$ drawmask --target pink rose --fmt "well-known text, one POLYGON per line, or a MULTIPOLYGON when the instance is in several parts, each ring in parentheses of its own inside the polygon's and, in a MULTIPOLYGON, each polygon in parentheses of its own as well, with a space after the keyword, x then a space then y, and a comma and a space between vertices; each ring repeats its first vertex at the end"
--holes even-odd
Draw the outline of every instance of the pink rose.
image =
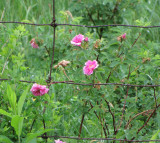
POLYGON ((84 40, 86 42, 90 41, 89 40, 87 36, 84 40))
POLYGON ((71 44, 75 45, 76 46, 81 46, 81 44, 84 39, 84 35, 80 34, 78 35, 77 35, 72 39, 71 44))
POLYGON ((35 38, 33 38, 30 42, 31 46, 34 48, 39 48, 38 44, 35 42, 35 38))
POLYGON ((37 96, 41 96, 45 94, 49 91, 48 87, 47 89, 45 85, 40 85, 35 83, 35 85, 34 83, 30 91, 34 94, 33 95, 37 96))
POLYGON ((124 39, 126 39, 126 33, 124 33, 121 37, 124 39))
POLYGON ((54 141, 56 142, 54 143, 67 143, 62 141, 61 142, 59 139, 54 141))
POLYGON ((88 60, 85 64, 85 65, 83 69, 84 74, 89 75, 93 74, 93 70, 97 68, 99 66, 96 60, 90 61, 92 60, 88 60))

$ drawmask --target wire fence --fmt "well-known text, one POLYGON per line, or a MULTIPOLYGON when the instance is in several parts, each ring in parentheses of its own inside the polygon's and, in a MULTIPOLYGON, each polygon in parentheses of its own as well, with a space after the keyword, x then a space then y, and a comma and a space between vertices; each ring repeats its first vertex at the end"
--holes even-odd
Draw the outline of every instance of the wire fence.
MULTIPOLYGON (((149 87, 154 89, 154 96, 156 105, 155 109, 145 111, 136 115, 137 116, 143 113, 150 111, 151 113, 147 120, 143 125, 143 126, 138 129, 137 134, 139 133, 141 129, 142 129, 146 126, 150 119, 155 113, 158 108, 159 108, 160 104, 158 106, 155 92, 155 87, 160 87, 160 85, 143 85, 119 83, 107 83, 109 82, 103 83, 76 83, 73 81, 52 81, 52 77, 51 79, 53 66, 55 51, 55 42, 56 38, 55 37, 56 27, 59 26, 66 26, 85 27, 90 28, 109 27, 116 27, 118 26, 138 28, 160 28, 160 26, 146 26, 130 25, 120 24, 102 25, 93 26, 83 25, 65 24, 60 24, 56 23, 55 12, 55 0, 53 0, 53 18, 51 23, 49 24, 37 24, 21 22, 9 21, 0 21, 0 23, 6 24, 10 23, 15 24, 19 24, 35 26, 49 26, 53 27, 53 46, 52 50, 53 50, 49 73, 48 79, 46 81, 47 84, 60 84, 58 83, 64 84, 68 84, 86 86, 91 86, 102 85, 106 86, 111 85, 122 86, 126 86, 127 88, 126 99, 128 95, 128 91, 130 87, 149 87)), ((81 138, 79 133, 79 137, 60 136, 57 135, 53 136, 47 136, 47 134, 45 134, 37 137, 41 137, 45 139, 50 138, 64 138, 78 140, 104 140, 111 141, 136 142, 160 142, 160 140, 133 140, 136 138, 134 137, 130 140, 125 139, 109 138, 81 138)), ((113 119, 114 133, 116 134, 118 130, 119 129, 115 129, 115 119, 114 115, 111 110, 109 105, 108 101, 105 100, 106 104, 107 102, 108 107, 113 119)), ((34 81, 19 80, 19 82, 33 83, 37 83, 34 81)), ((80 125, 80 130, 79 132, 81 133, 82 126, 84 118, 84 116, 82 116, 81 127, 80 125)), ((0 79, 0 81, 6 81, 11 80, 13 79, 0 79)), ((126 100, 123 107, 123 111, 125 110, 125 106, 126 100)), ((90 110, 94 107, 90 102, 91 106, 90 110)), ((97 117, 98 118, 97 114, 95 113, 97 117)), ((122 116, 123 118, 123 114, 122 112, 122 116)), ((139 37, 136 39, 137 40, 139 37)), ((45 128, 45 123, 44 126, 45 128)), ((130 74, 130 71, 129 72, 130 74)))

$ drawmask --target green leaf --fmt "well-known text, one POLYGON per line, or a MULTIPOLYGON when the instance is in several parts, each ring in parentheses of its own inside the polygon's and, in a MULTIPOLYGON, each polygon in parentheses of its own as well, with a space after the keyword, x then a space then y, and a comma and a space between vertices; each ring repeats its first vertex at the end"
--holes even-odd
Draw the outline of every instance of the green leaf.
POLYGON ((52 129, 44 129, 46 130, 42 130, 35 133, 31 134, 28 136, 27 137, 25 143, 32 143, 32 140, 36 138, 38 137, 36 136, 40 136, 46 132, 54 130, 52 129))
POLYGON ((12 118, 12 115, 4 110, 2 109, 0 109, 0 114, 7 116, 12 118))
POLYGON ((13 114, 17 114, 17 108, 16 110, 17 105, 16 100, 17 100, 15 92, 14 92, 10 86, 9 84, 7 87, 7 96, 11 107, 13 112, 15 113, 13 114))
POLYGON ((118 61, 114 61, 110 64, 110 68, 111 66, 112 68, 118 65, 119 64, 121 63, 118 61))
POLYGON ((0 143, 13 143, 8 137, 1 135, 0 136, 0 143))
MULTIPOLYGON (((158 133, 159 135, 160 130, 159 130, 152 136, 151 140, 153 140, 157 139, 158 133)), ((148 142, 151 143, 156 143, 154 142, 150 141, 152 142, 148 142)))
POLYGON ((13 117, 11 121, 11 126, 14 127, 15 130, 17 135, 19 136, 17 137, 20 137, 23 125, 23 121, 24 117, 21 117, 17 115, 13 117))
POLYGON ((37 143, 37 138, 36 138, 32 139, 32 140, 28 142, 23 142, 26 143, 37 143))
POLYGON ((27 20, 23 20, 20 22, 29 23, 33 23, 31 21, 27 20))
POLYGON ((18 115, 20 116, 24 103, 24 102, 26 98, 27 93, 30 86, 29 85, 23 93, 18 102, 18 115))

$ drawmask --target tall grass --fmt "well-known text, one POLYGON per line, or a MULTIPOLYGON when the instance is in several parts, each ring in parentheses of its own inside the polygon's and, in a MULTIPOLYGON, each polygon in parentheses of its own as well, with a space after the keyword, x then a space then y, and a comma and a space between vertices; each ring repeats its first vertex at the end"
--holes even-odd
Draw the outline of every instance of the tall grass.
MULTIPOLYGON (((15 52, 17 51, 22 54, 25 54, 26 63, 26 67, 29 68, 23 76, 28 78, 28 80, 32 79, 36 80, 43 79, 47 79, 50 67, 51 57, 52 56, 48 57, 47 52, 45 48, 52 50, 53 42, 53 28, 48 26, 40 27, 31 26, 25 25, 25 27, 29 32, 28 36, 26 36, 18 40, 22 41, 22 46, 14 48, 15 52), (44 41, 40 46, 40 51, 35 51, 37 50, 30 47, 29 41, 33 38, 37 38, 44 41)), ((1 21, 29 21, 33 23, 39 23, 43 24, 52 22, 53 14, 53 8, 52 0, 0 0, 0 15, 1 21)), ((126 0, 123 5, 123 0, 121 0, 121 5, 118 7, 122 18, 122 24, 128 24, 137 25, 136 20, 139 19, 145 23, 150 22, 150 25, 160 25, 160 13, 159 9, 160 3, 158 0, 126 0), (136 2, 136 4, 133 3, 136 2)), ((66 135, 77 135, 80 129, 76 127, 80 125, 81 119, 81 114, 83 109, 75 108, 70 105, 73 105, 67 102, 75 95, 72 91, 73 86, 65 85, 55 85, 51 90, 55 94, 55 98, 59 98, 61 101, 65 100, 64 105, 58 107, 59 102, 57 102, 57 107, 59 113, 62 118, 62 125, 66 130, 61 129, 61 134, 66 135), (54 88, 64 89, 56 93, 54 88), (72 108, 74 114, 69 114, 72 108), (63 108, 59 110, 58 108, 63 108)), ((69 30, 73 30, 77 35, 79 31, 85 33, 88 31, 95 33, 97 31, 93 29, 69 27, 68 29, 64 27, 57 28, 58 32, 56 32, 56 51, 55 57, 57 61, 64 57, 70 59, 72 50, 66 50, 67 45, 66 40, 69 44, 70 39, 64 40, 65 38, 64 34, 68 34, 71 37, 69 34, 69 30), (69 51, 69 57, 66 56, 67 51, 69 51), (58 51, 62 48, 61 52, 58 51), (59 31, 62 30, 62 32, 59 31)), ((60 15, 62 15, 58 12, 68 10, 72 13, 73 17, 81 16, 86 18, 85 11, 85 0, 55 0, 56 4, 56 23, 63 23, 65 22, 60 15), (84 7, 76 13, 76 4, 79 4, 80 1, 84 2, 84 7)), ((160 37, 159 35, 160 29, 141 29, 121 28, 119 29, 123 31, 132 30, 132 33, 133 39, 129 38, 133 42, 137 36, 133 36, 135 34, 141 32, 145 33, 143 38, 139 40, 142 44, 148 47, 153 45, 152 41, 154 41, 155 46, 154 46, 158 54, 159 48, 159 43, 160 37), (148 45, 147 41, 151 41, 150 45, 148 45)), ((86 118, 87 128, 84 124, 82 136, 88 136, 92 137, 99 136, 99 132, 101 132, 100 124, 98 120, 90 114, 86 118), (93 118, 94 122, 91 122, 93 118)), ((14 29, 18 24, 0 24, 0 46, 2 47, 8 40, 11 33, 10 29, 14 29)), ((55 75, 55 79, 62 80, 58 71, 55 75)), ((78 107, 82 108, 83 104, 80 100, 78 104, 77 102, 78 107)), ((90 21, 84 22, 81 24, 94 24, 90 21)), ((108 35, 107 31, 106 34, 109 38, 113 37, 113 34, 108 35)), ((113 33, 118 29, 112 28, 113 33)), ((1 61, 6 61, 7 57, 2 57, 5 58, 1 61)), ((0 60, 0 65, 5 66, 0 60)), ((108 21, 106 21, 102 24, 108 24, 108 21)), ((74 75, 71 75, 72 79, 74 79, 74 75)), ((55 133, 60 131, 55 129, 55 133)), ((76 143, 78 141, 72 141, 72 143, 76 143)), ((79 99, 75 99, 76 103, 79 99)))

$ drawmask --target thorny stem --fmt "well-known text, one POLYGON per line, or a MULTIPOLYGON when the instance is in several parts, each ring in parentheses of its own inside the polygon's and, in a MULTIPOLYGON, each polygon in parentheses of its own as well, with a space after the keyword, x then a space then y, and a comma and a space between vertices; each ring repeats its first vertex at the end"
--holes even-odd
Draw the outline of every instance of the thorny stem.
MULTIPOLYGON (((146 126, 150 119, 154 114, 159 107, 160 105, 160 103, 153 111, 147 120, 143 125, 143 126, 138 129, 137 134, 146 126)), ((130 140, 134 140, 136 138, 134 137, 130 140)))
POLYGON ((116 135, 122 124, 124 114, 125 110, 125 106, 128 95, 129 86, 128 88, 127 86, 127 93, 125 99, 125 101, 123 107, 122 115, 120 121, 120 123, 116 130, 115 135, 116 135))
POLYGON ((113 14, 111 18, 109 19, 113 19, 115 15, 116 11, 117 13, 119 2, 119 0, 117 0, 116 4, 113 10, 113 14))
MULTIPOLYGON (((103 126, 103 130, 104 132, 106 138, 107 136, 107 134, 101 120, 100 115, 99 117, 96 111, 94 111, 94 112, 96 116, 99 120, 101 124, 102 128, 103 126)), ((90 101, 89 102, 92 110, 93 106, 94 107, 90 101)), ((104 119, 103 118, 103 120, 104 120, 104 119)))
POLYGON ((106 81, 107 84, 112 73, 112 71, 110 71, 109 75, 106 81))
MULTIPOLYGON (((85 113, 83 113, 80 126, 79 132, 79 136, 78 137, 82 136, 81 135, 83 123, 85 115, 85 113)), ((87 104, 87 101, 85 101, 84 106, 85 108, 87 104)))
MULTIPOLYGON (((96 112, 95 110, 94 112, 95 114, 98 119, 99 119, 99 117, 96 112)), ((91 106, 92 109, 94 107, 91 102, 89 102, 91 106)))
POLYGON ((107 139, 107 136, 106 129, 108 133, 109 131, 107 125, 103 117, 102 119, 102 125, 105 136, 107 139), (104 125, 103 126, 103 124, 104 124, 104 125))
POLYGON ((50 52, 45 45, 44 48, 45 48, 47 52, 49 57, 50 57, 50 52))
POLYGON ((104 118, 103 117, 103 121, 105 124, 105 127, 107 130, 108 135, 110 135, 110 133, 108 127, 108 126, 105 122, 104 118))
POLYGON ((111 70, 108 77, 106 81, 106 83, 108 83, 111 75, 113 71, 117 68, 117 66, 112 69, 114 70, 111 70))
POLYGON ((138 129, 137 134, 142 130, 140 129, 142 129, 146 126, 150 119, 156 111, 160 105, 160 103, 153 111, 147 120, 142 127, 138 129))
POLYGON ((62 70, 64 74, 68 79, 69 81, 70 79, 67 75, 65 71, 65 68, 62 67, 62 70))
POLYGON ((112 116, 113 121, 114 133, 115 135, 116 131, 115 118, 115 117, 112 111, 111 110, 109 103, 106 99, 104 99, 107 104, 108 108, 109 111, 112 116))
POLYGON ((34 123, 35 123, 35 119, 34 119, 31 126, 30 131, 31 133, 34 123))
POLYGON ((156 107, 157 109, 157 105, 156 92, 155 87, 153 87, 154 91, 154 95, 156 107))
POLYGON ((129 71, 127 79, 129 79, 129 77, 131 73, 131 65, 129 65, 129 71))
POLYGON ((132 45, 131 48, 133 47, 141 35, 141 33, 139 33, 139 35, 132 45))
MULTIPOLYGON (((102 129, 103 127, 103 126, 100 114, 99 112, 99 119, 102 129)), ((101 129, 101 138, 103 135, 103 133, 101 129)))
MULTIPOLYGON (((127 91, 124 104, 123 107, 122 115, 121 118, 120 123, 115 132, 115 136, 116 135, 118 131, 122 124, 124 114, 125 110, 126 101, 128 96, 129 86, 127 87, 127 91)), ((127 79, 129 79, 130 74, 131 72, 130 71, 131 65, 129 65, 129 71, 127 79)))
MULTIPOLYGON (((44 118, 43 121, 44 131, 46 129, 45 122, 44 118)), ((45 131, 44 135, 46 138, 46 143, 47 141, 47 133, 45 131)))
MULTIPOLYGON (((106 138, 107 138, 106 128, 105 130, 101 117, 100 112, 99 114, 99 119, 104 133, 106 138)), ((101 135, 102 137, 102 134, 101 135)))
POLYGON ((123 44, 121 42, 121 44, 118 49, 117 57, 120 57, 123 53, 123 52, 119 54, 121 48, 123 44))
MULTIPOLYGON (((87 13, 88 11, 88 17, 89 15, 90 19, 95 26, 96 24, 94 20, 93 20, 92 16, 87 7, 86 6, 87 13)), ((96 29, 100 39, 101 39, 101 36, 98 30, 99 29, 96 29)))
POLYGON ((83 112, 81 123, 79 131, 79 138, 81 135, 82 127, 84 119, 85 114, 83 112))
POLYGON ((131 121, 140 115, 144 114, 144 113, 153 111, 152 108, 151 110, 147 110, 137 114, 132 118, 129 120, 125 127, 125 129, 127 129, 131 121))
POLYGON ((98 49, 98 54, 96 60, 96 61, 100 63, 99 58, 100 53, 101 51, 99 46, 98 49))

